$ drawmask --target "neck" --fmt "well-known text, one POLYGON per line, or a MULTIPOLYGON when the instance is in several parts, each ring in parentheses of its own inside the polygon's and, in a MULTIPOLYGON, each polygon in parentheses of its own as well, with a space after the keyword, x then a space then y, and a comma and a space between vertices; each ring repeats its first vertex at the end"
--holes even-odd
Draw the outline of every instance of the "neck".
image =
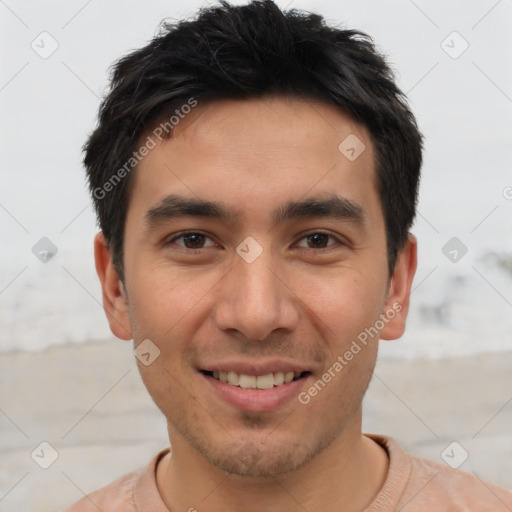
POLYGON ((346 512, 363 510, 370 504, 383 486, 388 470, 388 456, 384 449, 361 433, 361 410, 358 411, 356 421, 346 428, 334 442, 298 470, 276 477, 245 477, 229 474, 213 466, 198 453, 181 437, 173 434, 172 454, 162 460, 157 469, 157 486, 164 502, 169 510, 194 510, 258 512, 265 510, 271 512, 317 512, 338 509, 346 512))

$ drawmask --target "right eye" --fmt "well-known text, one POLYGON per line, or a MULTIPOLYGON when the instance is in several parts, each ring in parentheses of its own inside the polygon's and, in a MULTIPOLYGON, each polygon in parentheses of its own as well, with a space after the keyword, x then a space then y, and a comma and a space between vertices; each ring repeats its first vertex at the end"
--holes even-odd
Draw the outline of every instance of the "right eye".
MULTIPOLYGON (((178 240, 182 239, 185 242, 182 244, 178 244, 186 249, 195 250, 199 250, 205 248, 201 246, 204 242, 207 239, 211 240, 211 238, 204 234, 200 232, 194 231, 188 231, 177 234, 170 239, 165 242, 165 246, 168 246, 174 243, 178 240)), ((212 240, 214 246, 216 245, 212 240)))

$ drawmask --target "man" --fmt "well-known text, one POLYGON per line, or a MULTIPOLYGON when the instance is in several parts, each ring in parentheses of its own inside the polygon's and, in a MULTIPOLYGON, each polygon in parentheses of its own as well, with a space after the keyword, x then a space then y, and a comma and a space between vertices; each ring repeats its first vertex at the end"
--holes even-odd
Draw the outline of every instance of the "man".
POLYGON ((225 3, 201 11, 196 19, 168 26, 145 47, 121 59, 114 68, 110 92, 101 106, 99 124, 85 146, 85 163, 101 229, 95 240, 96 267, 102 285, 104 306, 113 333, 121 339, 133 339, 140 373, 149 393, 167 420, 171 449, 162 450, 147 466, 83 498, 68 511, 140 512, 185 511, 395 511, 512 510, 512 492, 467 473, 406 454, 393 438, 361 432, 362 402, 375 366, 379 339, 392 340, 403 335, 417 260, 416 239, 409 232, 415 213, 423 143, 414 118, 387 65, 364 33, 327 27, 320 16, 294 11, 283 12, 269 0, 236 7, 225 3))

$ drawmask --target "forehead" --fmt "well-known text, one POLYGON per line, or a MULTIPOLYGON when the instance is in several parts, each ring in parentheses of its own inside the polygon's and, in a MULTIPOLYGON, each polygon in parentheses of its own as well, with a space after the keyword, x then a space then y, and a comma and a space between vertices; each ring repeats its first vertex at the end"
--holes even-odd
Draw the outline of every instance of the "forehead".
POLYGON ((236 203, 234 210, 252 219, 267 214, 268 220, 275 220, 276 204, 305 197, 338 194, 356 203, 366 203, 364 209, 372 209, 372 203, 379 202, 376 194, 373 145, 368 130, 334 105, 318 101, 278 97, 267 97, 262 99, 240 100, 224 100, 198 105, 173 124, 171 139, 156 140, 156 145, 139 164, 132 178, 132 195, 129 209, 137 207, 141 216, 171 193, 225 203, 236 203))

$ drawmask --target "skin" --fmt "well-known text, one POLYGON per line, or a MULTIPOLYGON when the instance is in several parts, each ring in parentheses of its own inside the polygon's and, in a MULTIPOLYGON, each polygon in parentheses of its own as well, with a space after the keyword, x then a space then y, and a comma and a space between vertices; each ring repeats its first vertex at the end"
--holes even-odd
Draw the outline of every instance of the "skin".
POLYGON ((403 307, 381 330, 380 339, 396 339, 403 335, 417 256, 416 239, 411 235, 399 254, 392 278, 388 275, 384 219, 376 186, 373 145, 367 130, 340 110, 324 102, 275 97, 243 101, 225 100, 198 106, 173 129, 173 137, 156 145, 134 171, 125 229, 125 284, 120 282, 102 233, 95 238, 96 268, 102 284, 104 304, 112 332, 121 339, 134 339, 135 345, 148 338, 160 349, 160 356, 149 366, 138 363, 146 388, 167 419, 172 452, 157 465, 157 486, 169 510, 200 510, 289 511, 364 510, 381 490, 388 472, 388 453, 361 433, 362 404, 376 361, 379 335, 373 338, 306 406, 295 399, 270 412, 244 412, 227 403, 209 388, 198 369, 227 360, 260 361, 273 357, 296 363, 311 372, 300 391, 307 390, 350 346, 354 339, 397 302, 403 307), (330 218, 294 219, 275 226, 268 212, 285 202, 335 192, 363 206, 366 224, 330 218), (239 211, 240 217, 230 225, 217 219, 184 217, 165 221, 150 230, 144 220, 146 212, 170 193, 222 202, 239 211), (337 147, 350 134, 355 134, 367 147, 355 161, 349 161, 337 147), (237 246, 250 235, 264 250, 256 260, 249 264, 236 253, 237 246), (196 230, 207 237, 200 240, 201 252, 184 239, 169 241, 183 230, 196 230), (319 242, 306 237, 320 230, 332 236, 319 242))

